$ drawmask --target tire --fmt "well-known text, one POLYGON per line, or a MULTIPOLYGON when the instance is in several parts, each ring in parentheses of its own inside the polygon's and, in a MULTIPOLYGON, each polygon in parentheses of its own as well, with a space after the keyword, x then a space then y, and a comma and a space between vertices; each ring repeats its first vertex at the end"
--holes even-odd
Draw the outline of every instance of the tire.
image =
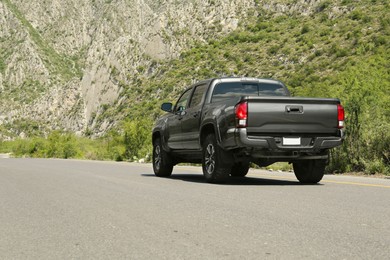
POLYGON ((235 163, 232 168, 230 174, 233 177, 242 177, 246 176, 249 170, 250 166, 249 167, 249 162, 237 162, 239 163, 235 163))
POLYGON ((203 143, 202 150, 202 164, 203 174, 207 182, 214 183, 221 183, 225 181, 229 175, 231 168, 231 163, 232 159, 229 153, 225 151, 217 145, 216 139, 214 134, 210 134, 206 136, 206 137, 203 143))
POLYGON ((170 156, 167 152, 165 152, 161 144, 161 140, 162 139, 158 138, 153 142, 153 169, 156 176, 161 177, 167 177, 171 176, 173 168, 172 158, 170 156))
POLYGON ((302 161, 293 163, 293 167, 296 178, 302 183, 309 184, 314 184, 320 182, 324 175, 326 164, 326 160, 305 160, 307 161, 302 161))

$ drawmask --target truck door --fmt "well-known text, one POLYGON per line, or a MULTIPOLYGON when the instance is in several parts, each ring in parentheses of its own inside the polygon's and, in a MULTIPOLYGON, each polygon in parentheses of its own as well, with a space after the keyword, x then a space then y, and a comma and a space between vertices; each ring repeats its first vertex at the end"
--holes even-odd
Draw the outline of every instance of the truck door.
POLYGON ((190 150, 200 150, 199 138, 199 134, 201 118, 202 107, 205 94, 207 88, 207 84, 202 84, 195 87, 192 96, 188 104, 188 109, 187 107, 186 112, 183 116, 181 124, 182 132, 182 136, 183 140, 182 141, 183 149, 190 150))
POLYGON ((167 132, 169 133, 168 140, 168 146, 172 149, 182 149, 183 145, 182 144, 182 133, 181 124, 183 117, 186 113, 187 106, 191 92, 192 89, 189 89, 183 93, 177 102, 173 110, 173 111, 172 115, 168 117, 168 130, 167 132))

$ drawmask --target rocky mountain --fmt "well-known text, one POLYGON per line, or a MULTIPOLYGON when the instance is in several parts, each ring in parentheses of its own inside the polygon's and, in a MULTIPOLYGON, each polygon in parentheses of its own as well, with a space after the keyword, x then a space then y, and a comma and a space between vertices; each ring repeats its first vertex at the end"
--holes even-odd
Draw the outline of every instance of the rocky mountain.
POLYGON ((389 3, 385 0, 297 0, 166 0, 46 0, 36 1, 14 0, 0 0, 0 140, 47 133, 53 130, 68 130, 78 134, 101 136, 114 126, 124 117, 130 115, 128 107, 142 105, 145 100, 152 103, 137 112, 141 116, 147 113, 150 105, 157 107, 153 102, 168 97, 170 93, 178 94, 177 87, 197 79, 225 73, 279 78, 292 86, 294 94, 333 95, 340 94, 334 85, 340 72, 376 55, 373 62, 381 68, 376 57, 383 57, 387 53, 390 21, 388 17, 389 3), (328 81, 325 92, 311 86, 328 81))
POLYGON ((116 123, 109 120, 97 124, 94 120, 101 106, 110 106, 120 104, 123 87, 129 84, 133 76, 139 73, 140 68, 146 69, 151 73, 154 66, 160 61, 177 57, 181 51, 189 47, 196 42, 205 42, 211 37, 225 35, 238 27, 240 23, 244 23, 255 5, 255 1, 245 0, 232 1, 210 0, 157 1, 153 0, 44 0, 40 1, 2 0, 0 4, 0 129, 5 137, 25 136, 24 128, 36 129, 37 132, 53 129, 63 129, 83 133, 87 128, 91 129, 98 128, 96 133, 102 133, 116 123))

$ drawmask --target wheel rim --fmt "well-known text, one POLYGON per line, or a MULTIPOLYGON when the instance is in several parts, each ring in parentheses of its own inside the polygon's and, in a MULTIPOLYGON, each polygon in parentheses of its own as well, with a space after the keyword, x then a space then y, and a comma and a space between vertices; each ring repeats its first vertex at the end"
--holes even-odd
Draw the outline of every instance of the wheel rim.
POLYGON ((156 170, 159 171, 161 164, 161 158, 162 160, 161 154, 161 150, 160 146, 156 146, 155 149, 154 156, 155 154, 154 159, 154 165, 156 170))
POLYGON ((208 174, 212 174, 214 172, 215 168, 215 149, 213 145, 212 144, 208 144, 208 145, 205 152, 205 167, 208 174))

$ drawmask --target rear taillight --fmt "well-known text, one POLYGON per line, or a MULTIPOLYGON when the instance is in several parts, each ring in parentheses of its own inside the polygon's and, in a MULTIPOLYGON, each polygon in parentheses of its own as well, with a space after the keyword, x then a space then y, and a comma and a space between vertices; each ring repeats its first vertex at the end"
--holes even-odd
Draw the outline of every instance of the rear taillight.
POLYGON ((247 102, 243 102, 236 105, 235 110, 237 125, 238 128, 242 128, 247 126, 248 109, 248 105, 247 102))
POLYGON ((344 128, 345 113, 344 109, 342 105, 338 104, 337 106, 338 116, 338 128, 340 129, 344 128))

